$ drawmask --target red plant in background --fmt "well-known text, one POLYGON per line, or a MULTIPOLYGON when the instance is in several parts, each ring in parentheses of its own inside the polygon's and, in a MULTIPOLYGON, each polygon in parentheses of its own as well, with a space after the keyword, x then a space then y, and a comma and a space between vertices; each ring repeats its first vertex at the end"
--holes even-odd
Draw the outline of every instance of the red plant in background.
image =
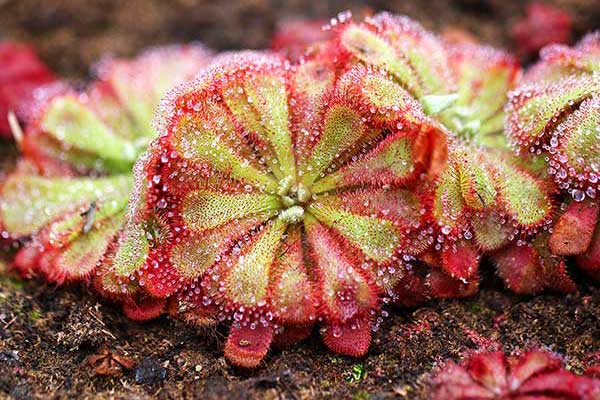
POLYGON ((566 370, 562 360, 557 356, 548 352, 533 350, 517 356, 507 356, 501 352, 488 352, 475 354, 463 361, 460 365, 453 362, 447 363, 433 379, 431 396, 432 400, 552 400, 594 400, 600 398, 600 379, 589 376, 580 376, 566 370))
POLYGON ((270 47, 274 50, 283 53, 291 60, 295 61, 300 59, 311 45, 330 38, 333 33, 330 29, 325 29, 327 24, 327 20, 317 20, 298 18, 287 18, 282 20, 276 25, 276 30, 272 38, 270 47))
POLYGON ((556 7, 539 2, 532 2, 528 4, 525 17, 515 23, 512 27, 511 32, 512 36, 516 43, 518 52, 521 56, 529 58, 536 56, 539 50, 546 46, 554 43, 559 44, 564 44, 569 43, 572 38, 572 31, 573 23, 572 18, 569 13, 556 7))
POLYGON ((11 137, 11 131, 8 120, 8 113, 12 110, 19 119, 27 118, 28 104, 32 102, 35 89, 56 80, 54 73, 41 61, 30 47, 24 44, 8 41, 0 41, 0 137, 11 137))

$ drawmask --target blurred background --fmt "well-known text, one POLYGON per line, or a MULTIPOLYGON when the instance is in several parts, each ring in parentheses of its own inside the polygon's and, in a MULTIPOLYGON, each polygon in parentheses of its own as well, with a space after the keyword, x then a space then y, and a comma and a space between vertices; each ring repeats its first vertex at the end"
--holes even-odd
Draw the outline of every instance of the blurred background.
MULTIPOLYGON (((525 1, 507 0, 374 0, 370 1, 310 0, 233 0, 229 1, 199 0, 0 0, 0 37, 26 41, 34 45, 44 61, 60 74, 74 78, 86 76, 90 64, 106 53, 129 56, 146 46, 176 42, 200 41, 215 49, 262 48, 268 46, 279 21, 299 17, 325 20, 348 8, 357 16, 384 10, 411 16, 428 28, 437 31, 467 31, 494 45, 515 49, 533 46, 523 41, 538 40, 540 35, 558 36, 571 41, 588 31, 600 28, 600 0, 544 0, 543 4, 552 8, 550 15, 545 11, 527 10, 531 4, 525 1), (520 23, 523 27, 520 34, 515 34, 515 26, 520 23), (565 17, 571 22, 565 27, 565 17)), ((531 50, 522 50, 524 59, 532 57, 531 50)))

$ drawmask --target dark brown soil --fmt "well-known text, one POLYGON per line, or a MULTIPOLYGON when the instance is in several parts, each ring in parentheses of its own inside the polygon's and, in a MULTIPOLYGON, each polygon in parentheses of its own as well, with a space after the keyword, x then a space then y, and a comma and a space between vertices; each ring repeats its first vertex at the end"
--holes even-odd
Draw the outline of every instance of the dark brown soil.
POLYGON ((493 288, 486 288, 475 298, 462 301, 444 301, 416 309, 394 310, 375 335, 370 353, 362 359, 352 359, 331 354, 321 343, 317 334, 295 348, 270 354, 258 370, 250 372, 237 370, 229 366, 221 355, 225 332, 218 330, 196 331, 178 322, 163 318, 143 325, 128 321, 117 308, 103 302, 81 287, 66 289, 46 286, 30 281, 24 282, 5 276, 0 283, 0 392, 19 398, 173 398, 258 398, 281 399, 342 398, 427 398, 427 383, 431 369, 446 359, 458 360, 466 353, 502 342, 503 348, 509 351, 533 346, 550 349, 564 356, 569 368, 580 373, 590 361, 589 355, 600 350, 600 289, 591 287, 583 288, 580 294, 560 297, 548 295, 528 298, 520 298, 493 288), (85 360, 88 356, 100 353, 104 349, 134 362, 136 366, 115 377, 100 376, 85 360))
MULTIPOLYGON (((23 281, 5 273, 0 260, 0 398, 176 398, 241 399, 252 398, 287 399, 333 398, 375 399, 384 398, 426 399, 430 371, 446 359, 459 360, 467 352, 500 343, 506 351, 538 346, 563 354, 569 368, 580 373, 591 360, 589 355, 600 352, 600 288, 589 286, 584 278, 577 277, 581 292, 566 296, 518 297, 505 292, 489 270, 484 276, 482 293, 471 300, 436 302, 417 309, 389 310, 391 315, 382 323, 368 356, 358 360, 334 355, 320 343, 317 331, 309 340, 290 350, 271 353, 260 369, 250 372, 232 369, 222 357, 224 330, 198 331, 166 318, 142 325, 127 320, 118 308, 97 298, 83 287, 57 288, 34 281, 23 281), (114 377, 102 376, 87 358, 105 351, 136 364, 114 377)), ((89 66, 105 52, 130 56, 145 46, 171 42, 199 40, 216 49, 266 46, 278 18, 289 16, 329 17, 346 7, 363 13, 366 6, 360 2, 285 1, 247 0, 226 2, 182 0, 127 1, 107 0, 71 1, 0 0, 0 35, 32 42, 47 62, 60 73, 77 79, 85 78, 89 66)), ((411 15, 433 30, 456 26, 474 32, 492 44, 512 46, 507 33, 511 22, 523 13, 522 1, 492 0, 418 1, 399 0, 395 1, 371 1, 368 5, 373 11, 383 9, 411 15)), ((599 27, 600 9, 597 0, 549 1, 570 11, 576 19, 575 35, 599 27)), ((0 142, 0 171, 14 161, 14 150, 0 142)))
MULTIPOLYGON (((386 10, 413 17, 430 29, 439 31, 451 27, 459 27, 475 33, 486 42, 500 46, 513 46, 508 34, 512 23, 523 15, 526 1, 510 0, 391 0, 353 1, 331 0, 327 1, 289 0, 284 2, 275 0, 235 0, 231 1, 197 0, 75 0, 0 0, 0 35, 31 42, 38 48, 43 59, 61 74, 79 77, 86 76, 89 66, 104 54, 133 55, 145 46, 176 42, 201 41, 214 49, 261 48, 267 47, 277 21, 284 17, 297 16, 328 19, 346 8, 357 14, 386 10)), ((570 12, 576 21, 574 33, 577 37, 588 31, 600 28, 600 6, 597 0, 544 0, 570 12)))

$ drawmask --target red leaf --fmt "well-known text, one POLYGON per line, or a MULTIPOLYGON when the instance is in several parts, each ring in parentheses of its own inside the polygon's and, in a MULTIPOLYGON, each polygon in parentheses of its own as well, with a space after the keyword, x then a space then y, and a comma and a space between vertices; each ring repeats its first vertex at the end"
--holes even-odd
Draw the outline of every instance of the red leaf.
POLYGON ((368 351, 371 340, 371 325, 368 317, 359 317, 344 324, 332 325, 327 326, 323 334, 323 341, 331 350, 337 353, 357 357, 363 356, 368 351))
POLYGON ((599 208, 598 203, 582 202, 572 202, 565 211, 559 218, 554 227, 553 232, 548 241, 548 244, 551 252, 557 255, 575 255, 583 253, 589 248, 598 218, 598 212, 599 208))
POLYGON ((532 2, 527 6, 526 17, 520 20, 512 26, 511 33, 513 38, 516 42, 518 52, 526 56, 534 55, 543 47, 549 44, 556 43, 566 43, 570 41, 572 34, 573 19, 567 12, 555 7, 539 2, 532 2))
POLYGON ((255 368, 260 363, 267 353, 273 339, 273 329, 271 326, 267 327, 257 323, 255 327, 247 326, 232 326, 225 347, 225 357, 234 365, 244 368, 255 368))
POLYGON ((7 41, 1 41, 0 47, 0 136, 10 137, 10 129, 7 117, 9 111, 14 111, 19 118, 25 118, 27 104, 33 101, 33 93, 36 88, 54 81, 56 77, 37 56, 29 46, 20 43, 7 41))

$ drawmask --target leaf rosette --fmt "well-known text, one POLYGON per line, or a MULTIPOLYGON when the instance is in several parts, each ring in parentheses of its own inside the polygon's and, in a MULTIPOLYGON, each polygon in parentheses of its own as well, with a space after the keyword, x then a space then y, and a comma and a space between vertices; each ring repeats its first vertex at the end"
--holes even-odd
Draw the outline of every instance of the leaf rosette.
POLYGON ((117 293, 137 290, 170 313, 200 325, 226 321, 231 327, 224 354, 235 365, 254 368, 264 357, 271 345, 289 344, 307 336, 318 323, 326 346, 339 353, 360 356, 368 350, 372 329, 377 326, 381 306, 389 300, 408 306, 428 298, 466 296, 476 291, 478 263, 482 252, 499 249, 525 232, 534 231, 545 223, 551 211, 550 197, 535 175, 514 161, 502 133, 502 104, 521 71, 513 59, 500 51, 471 44, 448 44, 406 18, 382 14, 355 24, 342 15, 329 40, 313 45, 299 63, 292 63, 283 56, 260 52, 243 52, 220 56, 194 81, 171 92, 158 108, 156 126, 160 135, 136 169, 137 191, 130 204, 130 235, 123 235, 113 260, 101 273, 107 283, 103 289, 117 293))
POLYGON ((59 283, 87 278, 91 276, 113 246, 124 225, 126 209, 133 183, 132 165, 155 134, 150 124, 154 109, 165 91, 176 84, 191 78, 206 61, 209 55, 201 46, 175 46, 149 50, 134 60, 106 59, 97 66, 98 79, 80 92, 63 83, 57 83, 38 89, 37 100, 19 146, 23 154, 16 171, 7 177, 0 189, 0 229, 5 237, 22 240, 23 246, 16 255, 15 264, 25 275, 41 274, 51 281, 59 283))

